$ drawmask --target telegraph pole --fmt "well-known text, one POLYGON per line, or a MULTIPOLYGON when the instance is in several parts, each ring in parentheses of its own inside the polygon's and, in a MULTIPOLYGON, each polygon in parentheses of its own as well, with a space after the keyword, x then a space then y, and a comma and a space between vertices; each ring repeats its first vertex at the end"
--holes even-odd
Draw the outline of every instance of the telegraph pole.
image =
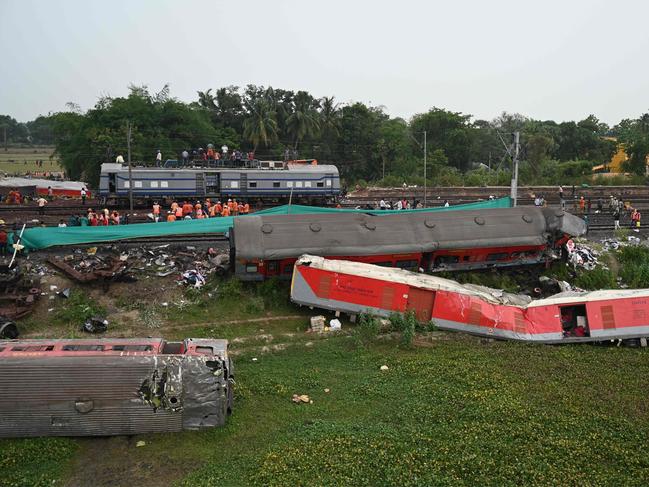
POLYGON ((511 191, 511 198, 513 203, 513 207, 517 207, 517 197, 518 175, 518 163, 520 148, 520 132, 516 131, 514 134, 514 153, 512 159, 513 166, 512 168, 511 191))
POLYGON ((128 164, 129 186, 129 198, 130 210, 132 213, 134 208, 133 201, 133 184, 132 175, 131 152, 131 125, 129 120, 127 123, 127 150, 128 164))
POLYGON ((423 207, 426 208, 427 206, 427 134, 426 130, 423 131, 424 139, 424 190, 423 207))

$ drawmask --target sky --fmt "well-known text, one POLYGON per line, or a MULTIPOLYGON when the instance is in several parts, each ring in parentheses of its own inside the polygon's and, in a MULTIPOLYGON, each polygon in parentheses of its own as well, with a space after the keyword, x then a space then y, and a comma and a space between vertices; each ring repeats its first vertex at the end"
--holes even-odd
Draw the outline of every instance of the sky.
POLYGON ((329 0, 325 1, 293 0, 0 0, 0 114, 8 114, 23 122, 42 114, 64 110, 67 102, 74 102, 84 110, 92 108, 100 96, 126 96, 129 84, 147 84, 153 93, 169 82, 172 96, 186 102, 196 101, 196 92, 231 85, 255 84, 293 90, 306 90, 316 97, 333 96, 341 103, 359 101, 384 108, 388 114, 407 118, 435 107, 471 114, 477 119, 491 120, 504 111, 515 112, 540 120, 580 120, 591 114, 612 125, 624 118, 635 118, 649 110, 649 2, 633 1, 570 0, 534 2, 517 0, 393 1, 329 0))

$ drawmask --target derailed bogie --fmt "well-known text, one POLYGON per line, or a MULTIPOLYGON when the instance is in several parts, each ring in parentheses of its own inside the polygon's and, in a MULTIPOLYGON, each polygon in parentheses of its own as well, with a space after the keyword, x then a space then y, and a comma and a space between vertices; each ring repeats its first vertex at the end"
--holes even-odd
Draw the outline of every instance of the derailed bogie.
POLYGON ((3 392, 0 402, 0 437, 53 436, 98 436, 193 430, 223 425, 232 409, 232 386, 234 375, 225 340, 187 339, 182 342, 167 342, 161 339, 103 339, 99 340, 36 340, 0 341, 0 388, 3 392))

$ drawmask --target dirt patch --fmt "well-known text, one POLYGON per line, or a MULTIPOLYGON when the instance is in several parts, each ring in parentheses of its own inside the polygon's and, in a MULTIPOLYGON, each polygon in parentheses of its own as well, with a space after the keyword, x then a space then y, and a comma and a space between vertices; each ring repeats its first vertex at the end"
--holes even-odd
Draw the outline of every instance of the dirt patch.
MULTIPOLYGON (((79 439, 79 452, 71 469, 72 474, 64 485, 71 487, 85 486, 106 487, 114 487, 126 485, 134 485, 140 487, 154 487, 171 485, 199 466, 199 462, 193 463, 185 458, 182 462, 166 456, 163 462, 160 458, 151 457, 148 445, 137 447, 138 437, 120 437, 88 438, 79 439)), ((155 442, 155 436, 150 440, 155 442)))

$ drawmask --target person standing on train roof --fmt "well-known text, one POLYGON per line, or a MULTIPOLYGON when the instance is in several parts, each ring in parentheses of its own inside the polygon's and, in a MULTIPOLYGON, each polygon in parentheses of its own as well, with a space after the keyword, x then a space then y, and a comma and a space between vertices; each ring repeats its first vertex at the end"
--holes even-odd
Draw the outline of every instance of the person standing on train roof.
POLYGON ((187 150, 185 150, 187 149, 183 150, 181 154, 183 161, 183 165, 187 165, 189 157, 189 154, 187 150))
POLYGON ((162 165, 162 155, 161 150, 158 149, 156 155, 156 160, 155 158, 156 163, 156 167, 161 167, 162 165))
POLYGON ((117 157, 115 162, 119 164, 124 164, 124 159, 122 154, 120 152, 117 157))
POLYGON ((227 159, 228 150, 228 146, 224 144, 221 148, 222 155, 223 159, 227 159))
POLYGON ((210 160, 214 160, 214 150, 212 144, 208 144, 207 155, 207 159, 210 160))

